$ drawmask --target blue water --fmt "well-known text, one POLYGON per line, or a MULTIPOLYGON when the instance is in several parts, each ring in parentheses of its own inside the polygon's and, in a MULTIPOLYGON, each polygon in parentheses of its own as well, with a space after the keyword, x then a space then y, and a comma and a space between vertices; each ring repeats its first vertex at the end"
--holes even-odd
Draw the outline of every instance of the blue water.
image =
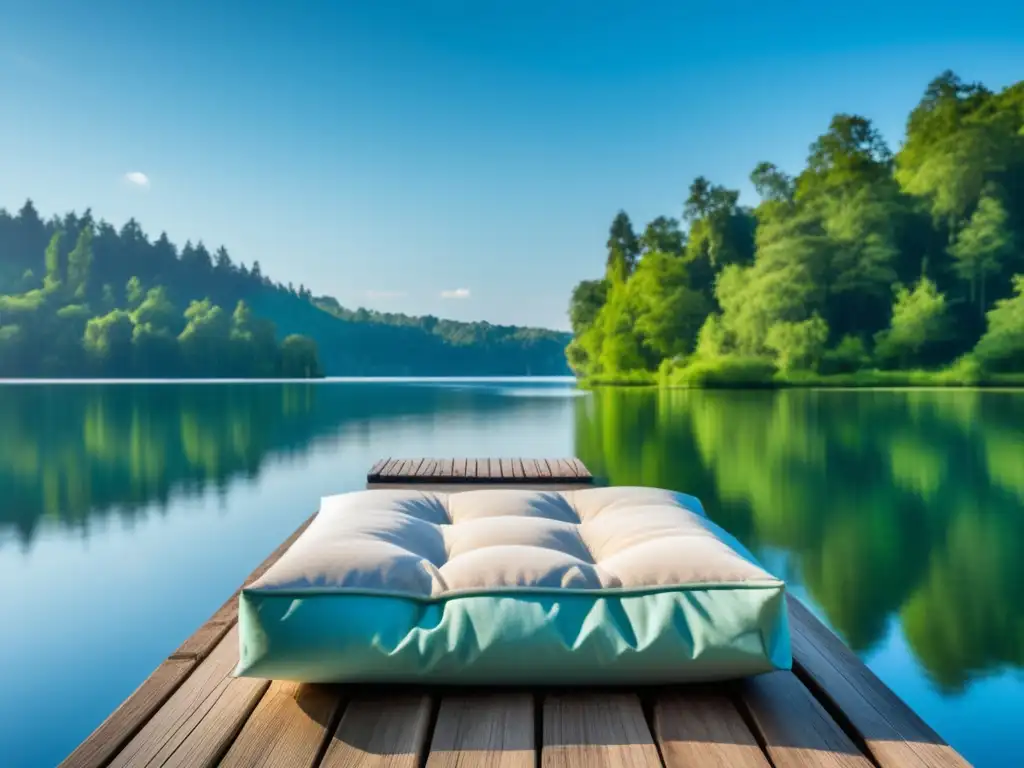
POLYGON ((31 384, 0 387, 0 617, 0 766, 54 766, 220 605, 246 575, 317 507, 320 496, 361 488, 368 468, 383 455, 578 456, 596 473, 617 484, 661 485, 697 494, 717 520, 742 539, 853 646, 877 673, 976 765, 1003 765, 1024 747, 1024 596, 1024 394, 963 392, 811 393, 579 393, 568 380, 468 380, 364 382, 175 384, 31 384))

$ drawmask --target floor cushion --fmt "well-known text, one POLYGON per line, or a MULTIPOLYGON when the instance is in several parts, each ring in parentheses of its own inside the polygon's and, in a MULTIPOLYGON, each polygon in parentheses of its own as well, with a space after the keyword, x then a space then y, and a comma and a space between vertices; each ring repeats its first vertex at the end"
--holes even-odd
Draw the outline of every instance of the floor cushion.
POLYGON ((488 489, 446 494, 412 490, 370 490, 323 498, 318 515, 290 549, 260 578, 241 591, 239 611, 240 659, 236 675, 307 682, 429 682, 463 684, 636 684, 721 680, 790 668, 791 658, 784 583, 766 572, 737 540, 708 519, 696 497, 669 491, 635 486, 563 491, 488 489))

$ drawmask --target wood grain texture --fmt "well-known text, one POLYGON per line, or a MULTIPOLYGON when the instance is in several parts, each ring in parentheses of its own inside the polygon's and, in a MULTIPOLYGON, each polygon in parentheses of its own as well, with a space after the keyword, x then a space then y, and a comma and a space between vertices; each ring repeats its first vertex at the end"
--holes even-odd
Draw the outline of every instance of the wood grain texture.
POLYGON ((247 678, 230 678, 231 673, 238 662, 238 628, 233 628, 222 640, 206 660, 202 662, 135 736, 117 755, 110 765, 114 768, 135 768, 140 766, 165 765, 199 766, 212 764, 219 758, 269 685, 269 681, 247 678))
POLYGON ((536 748, 533 696, 527 693, 446 696, 441 703, 425 768, 534 768, 536 748))
POLYGON ((813 693, 834 711, 840 711, 878 764, 883 767, 936 768, 962 767, 971 765, 951 747, 870 670, 844 643, 797 600, 790 596, 787 600, 789 607, 793 652, 796 671, 813 693))
POLYGON ((763 675, 747 680, 741 688, 741 698, 762 738, 773 765, 777 768, 872 768, 872 764, 792 672, 782 671, 763 675))
POLYGON ((546 459, 539 458, 535 460, 537 468, 538 476, 544 478, 550 478, 552 475, 548 462, 546 459))
POLYGON ((456 458, 453 461, 452 477, 461 478, 466 476, 466 458, 456 458))
POLYGON ((343 704, 342 690, 339 686, 314 685, 275 681, 271 686, 245 724, 220 764, 220 768, 315 768, 329 736, 333 731, 343 704))
POLYGON ((592 478, 592 475, 585 465, 579 458, 573 457, 572 461, 574 464, 577 476, 582 479, 588 479, 592 478))
POLYGON ((511 459, 500 459, 500 463, 501 477, 504 479, 514 479, 513 460, 511 459))
MULTIPOLYGON (((132 739, 175 692, 192 671, 222 642, 237 620, 239 589, 214 614, 214 615, 190 637, 88 737, 61 764, 61 768, 90 768, 107 765, 120 750, 132 739)), ((306 529, 315 517, 315 513, 308 518, 259 565, 246 579, 244 584, 250 583, 265 573, 306 529)))
POLYGON ((522 459, 517 457, 512 459, 513 477, 517 479, 524 477, 524 473, 522 459))
POLYGON ((384 458, 377 461, 371 468, 368 474, 370 476, 377 476, 383 468, 388 462, 388 458, 384 458))
POLYGON ((611 768, 660 768, 662 764, 645 720, 639 698, 632 694, 586 694, 548 695, 543 702, 543 743, 541 757, 541 768, 597 768, 602 765, 611 768))
POLYGON ((348 705, 323 757, 320 768, 418 768, 421 764, 426 748, 427 733, 431 716, 431 700, 425 695, 396 695, 376 697, 356 697, 348 705))
POLYGON ((59 768, 96 768, 107 765, 115 754, 136 735, 157 709, 167 701, 197 665, 197 661, 181 659, 164 661, 145 682, 130 696, 61 763, 59 768))
POLYGON ((698 690, 662 694, 654 700, 653 713, 654 733, 667 768, 771 768, 768 760, 731 699, 723 693, 698 690))

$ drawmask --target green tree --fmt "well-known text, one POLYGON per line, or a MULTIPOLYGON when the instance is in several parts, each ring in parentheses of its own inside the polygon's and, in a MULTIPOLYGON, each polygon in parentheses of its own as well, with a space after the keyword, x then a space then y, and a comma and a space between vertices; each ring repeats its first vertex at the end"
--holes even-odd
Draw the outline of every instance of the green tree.
POLYGON ((974 350, 974 357, 987 369, 997 371, 1024 371, 1024 275, 1016 275, 1013 281, 1015 293, 1012 297, 998 301, 987 314, 987 329, 974 350))
POLYGON ((82 227, 78 235, 75 246, 69 254, 67 261, 67 287, 72 296, 77 299, 84 299, 87 295, 91 268, 93 261, 92 245, 93 235, 92 226, 82 227))
POLYGON ((935 283, 927 278, 921 278, 912 291, 902 286, 897 287, 890 328, 876 335, 876 355, 883 364, 897 363, 905 368, 911 365, 927 361, 925 356, 929 348, 942 341, 947 330, 947 317, 945 296, 937 290, 935 283))
POLYGON ((51 237, 45 253, 45 269, 44 288, 48 291, 54 291, 59 289, 63 282, 62 276, 61 257, 61 245, 63 237, 63 233, 58 230, 51 237))
POLYGON ((828 324, 817 314, 800 323, 783 322, 777 323, 768 330, 765 345, 776 353, 775 362, 781 371, 804 370, 816 370, 824 353, 829 334, 828 324))
POLYGON ((285 338, 281 344, 281 358, 280 369, 281 375, 290 378, 308 378, 317 377, 322 375, 317 348, 312 340, 303 336, 293 334, 285 338))
POLYGON ((986 308, 986 286, 991 277, 1000 273, 1009 257, 1014 254, 1013 232, 1009 227, 1008 215, 1001 201, 993 194, 984 194, 979 201, 978 206, 965 226, 958 233, 950 251, 955 260, 954 269, 959 277, 970 285, 970 299, 972 303, 976 301, 979 312, 983 313, 986 308))
POLYGON ((606 271, 610 280, 624 282, 632 272, 635 267, 640 251, 640 243, 633 229, 632 224, 627 214, 623 211, 619 211, 613 220, 609 233, 607 244, 607 252, 606 271))
POLYGON ((114 310, 108 314, 90 319, 86 325, 83 340, 83 348, 96 364, 101 372, 113 372, 130 368, 131 345, 134 326, 130 314, 122 310, 114 310))

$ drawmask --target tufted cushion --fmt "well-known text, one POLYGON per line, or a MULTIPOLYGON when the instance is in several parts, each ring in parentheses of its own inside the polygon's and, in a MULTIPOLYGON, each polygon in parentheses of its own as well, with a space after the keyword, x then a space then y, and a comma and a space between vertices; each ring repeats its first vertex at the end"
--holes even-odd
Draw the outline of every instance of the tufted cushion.
POLYGON ((619 487, 558 492, 509 489, 478 490, 449 494, 407 490, 372 490, 325 498, 315 521, 266 574, 242 591, 240 610, 242 657, 239 674, 324 682, 352 680, 479 682, 525 682, 524 675, 540 681, 690 680, 732 677, 790 666, 783 583, 766 572, 738 542, 709 520, 695 498, 659 489, 619 487))

